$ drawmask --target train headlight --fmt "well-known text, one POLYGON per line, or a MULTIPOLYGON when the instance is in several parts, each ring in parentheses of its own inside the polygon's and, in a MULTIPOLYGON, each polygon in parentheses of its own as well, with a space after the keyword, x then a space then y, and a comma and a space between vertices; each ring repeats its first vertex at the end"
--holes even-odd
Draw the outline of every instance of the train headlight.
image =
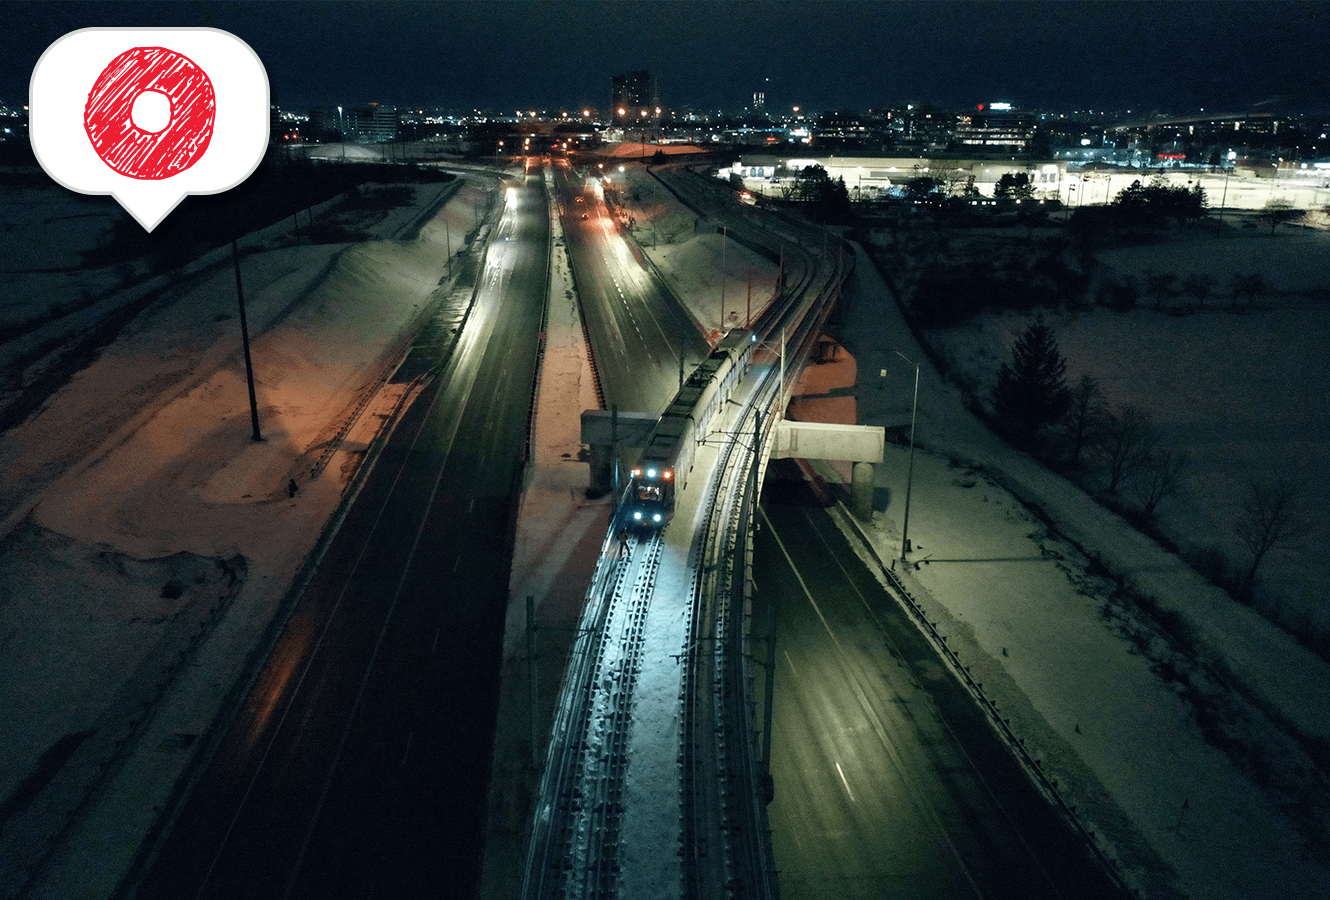
POLYGON ((659 523, 662 519, 661 513, 655 513, 653 516, 653 522, 659 523))
POLYGON ((666 480, 671 480, 673 473, 671 469, 666 469, 663 473, 663 478, 666 480))
POLYGON ((654 479, 657 474, 657 470, 654 468, 649 468, 647 471, 647 476, 654 479))
POLYGON ((639 521, 642 519, 642 513, 639 511, 634 511, 633 516, 634 520, 639 521))

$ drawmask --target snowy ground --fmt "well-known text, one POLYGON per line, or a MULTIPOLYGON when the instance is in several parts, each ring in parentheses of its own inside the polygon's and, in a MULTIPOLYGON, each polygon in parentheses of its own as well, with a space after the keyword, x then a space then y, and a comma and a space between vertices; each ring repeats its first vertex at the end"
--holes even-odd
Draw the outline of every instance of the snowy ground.
MULTIPOLYGON (((43 752, 94 728, 138 726, 141 747, 88 812, 70 852, 46 875, 44 897, 103 897, 165 796, 195 734, 200 733, 342 495, 347 473, 399 396, 369 390, 416 310, 438 285, 442 256, 437 225, 411 245, 385 241, 347 247, 252 246, 244 265, 266 443, 251 444, 226 259, 205 263, 129 327, 123 337, 0 446, 7 527, 0 576, 0 749, 30 765, 0 770, 0 797, 9 797, 43 752), (124 714, 139 673, 155 683, 198 628, 209 634, 174 690, 124 714), (372 397, 317 479, 303 477, 362 399, 372 397), (299 482, 295 499, 284 490, 290 476, 299 482)), ((1325 741, 1330 715, 1325 667, 1054 477, 982 432, 925 366, 920 442, 989 467, 972 473, 925 453, 916 459, 911 536, 931 562, 906 575, 987 677, 982 678, 1132 876, 1151 896, 1242 897, 1266 895, 1271 884, 1290 897, 1327 896, 1324 783, 1276 723, 1284 719, 1325 741), (1155 635, 1133 597, 1081 556, 1091 552, 1194 630, 1200 659, 1155 635), (1037 503, 1056 533, 1027 509, 1037 503), (1040 557, 1041 562, 998 563, 1007 557, 1040 557), (1019 503, 989 477, 1015 489, 1019 503)), ((512 582, 515 606, 529 593, 541 602, 541 645, 579 611, 586 559, 600 548, 604 508, 585 504, 574 421, 588 403, 588 374, 567 291, 552 310, 537 440, 512 582)), ((858 290, 883 305, 851 328, 860 369, 894 373, 857 388, 859 421, 899 428, 909 415, 902 366, 889 349, 908 346, 879 282, 864 274, 858 290)), ((675 256, 653 253, 656 265, 670 268, 700 321, 719 306, 719 286, 699 268, 721 255, 712 235, 675 256)), ((515 790, 501 801, 511 850, 520 844, 523 786, 519 763, 508 768, 515 790)), ((510 615, 504 667, 521 684, 522 619, 510 615)), ((897 501, 873 527, 881 558, 895 556, 897 501)), ((446 209, 454 235, 468 230, 475 200, 468 187, 446 209)), ((878 485, 903 497, 899 450, 893 450, 878 485)), ((524 690, 500 721, 526 728, 524 690)), ((744 269, 732 244, 724 255, 735 283, 745 283, 744 269)), ((500 743, 499 767, 530 746, 500 743)), ((41 227, 46 213, 30 212, 19 230, 41 227)))
MULTIPOLYGON (((294 244, 283 223, 240 242, 262 441, 253 441, 236 318, 235 283, 228 253, 213 253, 173 276, 170 286, 149 284, 159 295, 108 347, 0 444, 4 544, 0 551, 0 743, 5 758, 25 762, 0 769, 0 798, 45 788, 34 800, 11 809, 4 836, 6 888, 45 846, 31 834, 52 834, 70 811, 84 804, 106 765, 124 765, 47 879, 44 896, 106 896, 172 785, 195 735, 201 734, 330 518, 371 438, 402 397, 402 387, 378 389, 404 348, 403 339, 446 270, 445 217, 459 236, 468 230, 484 188, 467 185, 409 242, 382 240, 356 245, 294 244), (136 728, 147 754, 117 755, 136 728), (44 753, 49 764, 69 760, 57 776, 33 768, 44 753)), ((443 201, 453 185, 430 185, 418 189, 415 204, 361 223, 378 235, 395 235, 443 201)), ((42 200, 24 198, 25 233, 43 228, 42 200)), ((65 297, 61 279, 84 277, 64 270, 48 280, 48 303, 65 297)), ((64 192, 54 188, 46 201, 56 219, 68 215, 64 192)), ((94 230, 65 235, 75 245, 98 239, 94 230)), ((50 257, 55 268, 73 263, 72 252, 50 257)))
MULTIPOLYGON (((1263 895, 1275 884, 1289 897, 1317 897, 1330 892, 1330 875, 1324 866, 1328 793, 1324 779, 1287 728, 1323 741, 1330 736, 1330 679, 1323 664, 1249 611, 1236 605, 1066 482, 996 440, 965 412, 958 395, 924 364, 919 433, 924 450, 916 457, 911 533, 922 566, 904 577, 1037 757, 1135 887, 1149 897, 1239 898, 1263 895), (1179 637, 1160 632, 1151 607, 1162 610, 1179 637)), ((791 409, 798 418, 880 424, 902 433, 909 420, 911 371, 892 350, 922 361, 880 282, 863 258, 847 330, 854 355, 807 371, 791 409)), ((720 254, 704 236, 654 254, 640 226, 635 235, 670 278, 693 287, 684 297, 700 322, 716 324, 720 287, 694 266, 719 265, 720 254)), ((893 445, 878 472, 879 493, 891 502, 867 531, 882 561, 898 556, 905 452, 893 445)), ((520 592, 568 586, 551 574, 541 585, 526 578, 520 592)), ((631 210, 650 221, 685 215, 677 210, 631 210)), ((505 706, 518 716, 526 695, 505 690, 505 706)), ((830 481, 848 481, 848 468, 822 467, 830 481)), ((512 896, 488 879, 486 897, 512 896)), ((594 524, 582 540, 585 553, 596 544, 594 524)), ((510 614, 510 654, 520 638, 510 614)), ((549 473, 568 476, 560 454, 549 473)), ((565 507, 572 511, 580 502, 571 489, 565 507)), ((518 541, 543 541, 538 528, 518 541)), ((543 567, 552 574, 560 564, 551 557, 543 567)))
MULTIPOLYGON (((1160 427, 1165 445, 1186 452, 1191 458, 1183 492, 1162 502, 1158 511, 1162 527, 1188 552, 1214 547, 1239 567, 1249 558, 1233 531, 1248 484, 1254 477, 1324 471, 1330 464, 1330 272, 1330 232, 1305 230, 1247 232, 1216 237, 1207 229, 1181 239, 1102 252, 1099 260, 1115 273, 1135 275, 1140 282, 1151 272, 1207 273, 1217 277, 1218 290, 1202 309, 1184 312, 1174 308, 1186 300, 1179 298, 1158 311, 1148 296, 1129 314, 1101 309, 1044 314, 1067 361, 1068 382, 1075 383, 1083 373, 1097 379, 1111 407, 1132 404, 1146 411, 1160 427), (1234 274, 1263 273, 1271 290, 1248 309, 1223 293, 1234 274)), ((1297 544, 1276 549, 1262 564, 1257 587, 1257 607, 1303 631, 1326 634, 1330 629, 1324 586, 1330 579, 1330 557, 1324 552, 1330 531, 1330 489, 1324 479, 1305 478, 1299 492, 1313 531, 1297 544)), ((985 390, 1029 316, 982 315, 969 325, 938 332, 936 345, 979 392, 985 390)))
MULTIPOLYGON (((1236 604, 1065 481, 993 438, 964 410, 958 391, 943 385, 925 360, 921 382, 918 437, 926 452, 916 454, 910 524, 911 560, 921 564, 902 575, 995 701, 1127 875, 1146 897, 1259 897, 1278 884, 1283 896, 1318 897, 1330 892, 1330 871, 1325 866, 1330 795, 1325 776, 1306 755, 1304 741, 1330 738, 1330 673, 1325 664, 1247 609, 1236 604)), ((912 372, 892 351, 923 361, 880 280, 861 256, 860 281, 845 327, 853 358, 810 369, 801 393, 824 394, 836 386, 855 384, 858 422, 900 429, 909 422, 912 372)), ((876 480, 886 506, 867 530, 882 561, 899 556, 906 451, 892 445, 876 480)))

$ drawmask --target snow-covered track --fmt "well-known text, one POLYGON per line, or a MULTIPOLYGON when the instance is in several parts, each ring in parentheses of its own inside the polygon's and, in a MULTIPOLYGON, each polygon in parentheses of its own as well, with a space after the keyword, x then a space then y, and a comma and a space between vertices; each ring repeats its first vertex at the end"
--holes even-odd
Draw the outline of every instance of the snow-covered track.
POLYGON ((541 787, 547 805, 538 811, 533 840, 524 895, 529 898, 613 898, 617 896, 617 853, 634 689, 641 667, 646 621, 663 546, 661 535, 646 537, 624 536, 614 552, 606 553, 594 580, 592 600, 600 605, 593 628, 579 635, 557 718, 555 734, 564 736, 553 749, 541 787))

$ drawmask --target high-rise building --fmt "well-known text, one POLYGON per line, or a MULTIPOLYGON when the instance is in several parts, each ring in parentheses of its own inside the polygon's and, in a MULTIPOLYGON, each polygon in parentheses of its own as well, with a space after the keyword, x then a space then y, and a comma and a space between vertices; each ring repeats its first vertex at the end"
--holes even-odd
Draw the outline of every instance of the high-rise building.
POLYGON ((350 143, 376 143, 396 140, 399 121, 399 114, 396 108, 372 102, 360 107, 338 107, 334 124, 341 131, 344 140, 350 143))
POLYGON ((1028 148, 1034 133, 1034 118, 1031 114, 1014 111, 1009 103, 993 103, 979 106, 976 112, 960 116, 955 132, 957 143, 972 152, 979 150, 1002 152, 1022 151, 1028 148))
POLYGON ((611 98, 612 119, 615 123, 623 125, 646 120, 655 120, 659 118, 661 111, 657 80, 647 70, 616 75, 612 77, 611 98))

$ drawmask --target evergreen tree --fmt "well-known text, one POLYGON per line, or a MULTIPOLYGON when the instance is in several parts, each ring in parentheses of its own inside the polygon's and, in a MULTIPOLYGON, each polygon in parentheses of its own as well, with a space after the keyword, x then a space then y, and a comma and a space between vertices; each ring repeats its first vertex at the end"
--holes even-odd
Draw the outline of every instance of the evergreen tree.
POLYGON ((1030 180, 1027 172, 1008 173, 1003 174, 995 185, 994 198, 1000 200, 1032 200, 1035 195, 1035 186, 1030 180))
POLYGON ((1058 350, 1052 329, 1038 319, 1016 339, 1011 351, 1012 359, 1000 366, 992 391, 992 404, 1000 426, 1021 444, 1029 445, 1034 443, 1041 429, 1059 421, 1068 410, 1071 402, 1071 393, 1065 381, 1065 361, 1058 350))

